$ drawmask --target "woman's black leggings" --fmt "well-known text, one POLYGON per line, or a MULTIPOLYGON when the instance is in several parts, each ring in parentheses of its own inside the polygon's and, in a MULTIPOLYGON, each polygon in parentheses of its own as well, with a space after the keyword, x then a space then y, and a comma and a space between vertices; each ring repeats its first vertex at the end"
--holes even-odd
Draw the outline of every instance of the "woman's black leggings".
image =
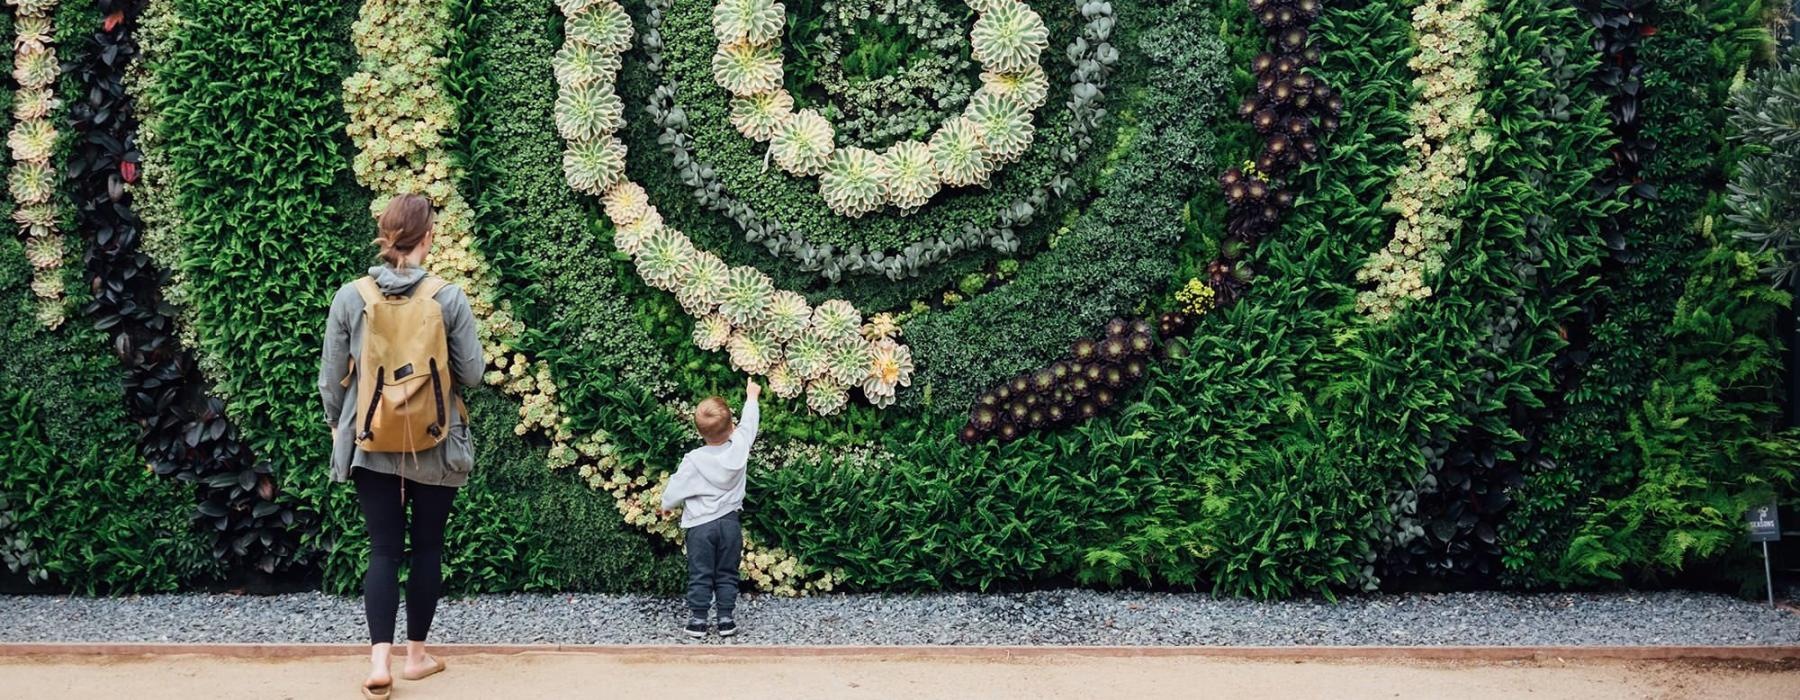
POLYGON ((407 532, 411 538, 411 555, 406 587, 408 641, 425 642, 442 590, 442 558, 446 525, 457 488, 427 485, 407 480, 403 488, 401 477, 355 468, 352 476, 371 541, 370 561, 364 581, 364 603, 372 644, 393 643, 399 602, 398 577, 407 532), (410 502, 412 511, 409 525, 405 506, 410 502))

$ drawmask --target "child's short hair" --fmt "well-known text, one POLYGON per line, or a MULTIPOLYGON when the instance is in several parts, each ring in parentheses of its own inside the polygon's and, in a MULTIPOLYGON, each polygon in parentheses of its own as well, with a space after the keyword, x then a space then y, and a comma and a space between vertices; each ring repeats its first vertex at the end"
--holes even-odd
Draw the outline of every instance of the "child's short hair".
POLYGON ((700 435, 707 443, 721 443, 729 437, 732 426, 732 416, 730 408, 723 398, 716 396, 711 396, 702 401, 695 409, 695 426, 700 435))

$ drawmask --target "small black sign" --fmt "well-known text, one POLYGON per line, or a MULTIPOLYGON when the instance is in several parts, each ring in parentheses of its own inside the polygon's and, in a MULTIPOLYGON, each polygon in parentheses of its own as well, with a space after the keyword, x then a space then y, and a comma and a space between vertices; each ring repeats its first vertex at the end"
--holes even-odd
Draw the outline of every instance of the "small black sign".
POLYGON ((1751 507, 1745 516, 1749 529, 1749 541, 1754 542, 1767 542, 1779 540, 1781 535, 1777 506, 1773 503, 1751 507))

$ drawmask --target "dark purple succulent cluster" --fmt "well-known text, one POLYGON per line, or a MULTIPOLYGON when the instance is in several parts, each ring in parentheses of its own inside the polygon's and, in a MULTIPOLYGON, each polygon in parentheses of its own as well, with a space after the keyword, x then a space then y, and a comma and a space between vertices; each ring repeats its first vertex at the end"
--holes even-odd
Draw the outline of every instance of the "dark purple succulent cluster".
POLYGON ((1252 65, 1256 91, 1239 105, 1239 116, 1249 121, 1264 141, 1249 170, 1233 167, 1220 176, 1220 185, 1229 206, 1226 235, 1219 258, 1208 266, 1209 279, 1221 305, 1235 302, 1254 275, 1241 261, 1256 241, 1273 231, 1296 198, 1284 185, 1286 176, 1302 162, 1316 158, 1320 152, 1319 135, 1337 129, 1344 104, 1343 98, 1307 69, 1319 63, 1321 51, 1310 43, 1308 28, 1321 11, 1321 0, 1248 0, 1249 10, 1266 31, 1273 50, 1256 56, 1252 65))
POLYGON ((979 395, 959 436, 966 444, 992 437, 1006 443, 1034 431, 1051 429, 1090 419, 1117 405, 1124 393, 1141 381, 1158 355, 1158 348, 1179 353, 1180 343, 1166 344, 1159 341, 1159 330, 1163 339, 1175 338, 1191 329, 1191 320, 1184 314, 1164 313, 1154 325, 1146 319, 1111 319, 1099 339, 1082 338, 1075 341, 1065 357, 1045 367, 1018 375, 979 395))

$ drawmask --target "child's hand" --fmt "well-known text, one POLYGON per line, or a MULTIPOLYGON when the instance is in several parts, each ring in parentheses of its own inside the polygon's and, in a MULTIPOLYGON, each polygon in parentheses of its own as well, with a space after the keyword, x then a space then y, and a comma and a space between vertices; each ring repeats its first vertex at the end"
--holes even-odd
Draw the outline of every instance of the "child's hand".
POLYGON ((761 392, 761 387, 754 379, 750 379, 747 384, 746 393, 747 400, 752 401, 758 400, 761 392))

